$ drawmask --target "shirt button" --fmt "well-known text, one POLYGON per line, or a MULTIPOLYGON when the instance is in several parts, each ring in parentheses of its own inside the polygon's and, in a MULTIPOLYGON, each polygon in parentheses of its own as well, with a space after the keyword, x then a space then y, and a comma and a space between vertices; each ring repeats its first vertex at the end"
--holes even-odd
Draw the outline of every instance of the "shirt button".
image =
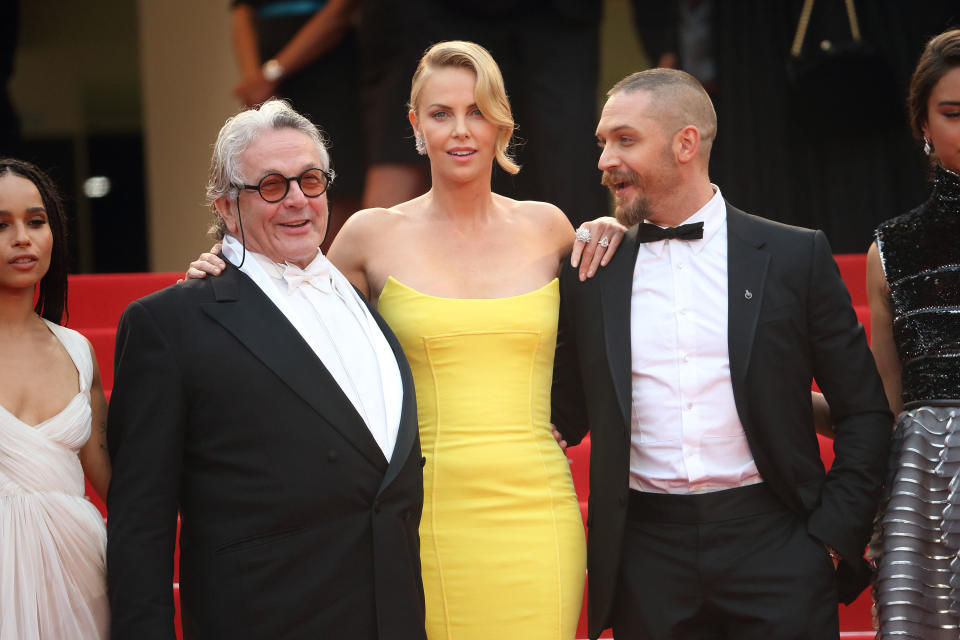
POLYGON ((683 308, 678 311, 679 315, 684 316, 687 314, 687 310, 684 308, 683 308))
POLYGON ((684 264, 682 263, 678 263, 676 268, 679 270, 683 270, 684 268, 684 264))
POLYGON ((684 405, 684 409, 688 411, 692 410, 693 404, 692 402, 688 402, 684 405))
POLYGON ((685 363, 689 362, 689 355, 685 353, 682 355, 682 359, 685 363))

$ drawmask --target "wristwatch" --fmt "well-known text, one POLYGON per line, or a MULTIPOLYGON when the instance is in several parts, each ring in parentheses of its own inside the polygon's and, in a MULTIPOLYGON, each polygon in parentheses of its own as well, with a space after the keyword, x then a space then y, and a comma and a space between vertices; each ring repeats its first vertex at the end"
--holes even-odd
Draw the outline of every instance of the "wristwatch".
POLYGON ((284 67, 275 59, 268 59, 262 66, 262 72, 264 79, 270 82, 275 82, 281 79, 285 72, 284 67))

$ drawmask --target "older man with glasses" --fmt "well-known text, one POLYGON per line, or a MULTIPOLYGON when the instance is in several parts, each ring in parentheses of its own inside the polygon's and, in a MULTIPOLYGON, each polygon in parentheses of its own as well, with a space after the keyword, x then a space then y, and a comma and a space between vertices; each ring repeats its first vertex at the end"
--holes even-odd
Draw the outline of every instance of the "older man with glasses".
POLYGON ((422 505, 421 458, 411 375, 393 334, 319 249, 329 223, 326 190, 334 178, 319 130, 282 101, 270 101, 227 120, 215 145, 208 188, 226 266, 221 276, 177 285, 130 304, 118 328, 116 376, 107 430, 115 472, 109 493, 108 572, 114 639, 174 638, 173 557, 180 513, 180 582, 184 638, 333 638, 417 640, 425 639, 417 533, 422 505))

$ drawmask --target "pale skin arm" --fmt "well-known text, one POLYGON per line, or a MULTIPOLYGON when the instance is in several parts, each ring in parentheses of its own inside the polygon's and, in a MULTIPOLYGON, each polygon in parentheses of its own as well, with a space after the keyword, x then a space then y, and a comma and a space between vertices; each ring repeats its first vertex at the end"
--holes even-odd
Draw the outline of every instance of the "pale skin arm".
POLYGON ((367 253, 369 248, 368 233, 382 232, 386 221, 383 217, 391 215, 383 210, 369 209, 358 212, 349 218, 335 238, 327 253, 327 257, 341 272, 371 303, 375 304, 379 294, 376 284, 369 281, 367 266, 367 253))
POLYGON ((107 448, 106 431, 107 405, 101 379, 99 368, 94 351, 88 343, 93 361, 93 375, 90 392, 90 398, 92 417, 91 435, 79 452, 79 458, 85 475, 102 500, 106 500, 111 474, 111 465, 107 448))

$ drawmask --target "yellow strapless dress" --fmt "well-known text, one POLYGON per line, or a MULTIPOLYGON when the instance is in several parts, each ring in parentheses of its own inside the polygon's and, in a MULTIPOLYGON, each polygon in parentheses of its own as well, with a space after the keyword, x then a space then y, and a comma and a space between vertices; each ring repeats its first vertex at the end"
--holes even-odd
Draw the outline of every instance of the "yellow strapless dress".
POLYGON ((529 640, 568 640, 574 638, 582 601, 585 572, 585 542, 582 521, 567 461, 552 435, 550 425, 550 396, 559 302, 558 280, 525 295, 494 299, 457 299, 428 296, 388 277, 377 307, 400 341, 412 369, 416 389, 421 445, 424 457, 424 506, 420 529, 422 570, 426 599, 426 627, 429 640, 491 640, 502 637, 529 640))

